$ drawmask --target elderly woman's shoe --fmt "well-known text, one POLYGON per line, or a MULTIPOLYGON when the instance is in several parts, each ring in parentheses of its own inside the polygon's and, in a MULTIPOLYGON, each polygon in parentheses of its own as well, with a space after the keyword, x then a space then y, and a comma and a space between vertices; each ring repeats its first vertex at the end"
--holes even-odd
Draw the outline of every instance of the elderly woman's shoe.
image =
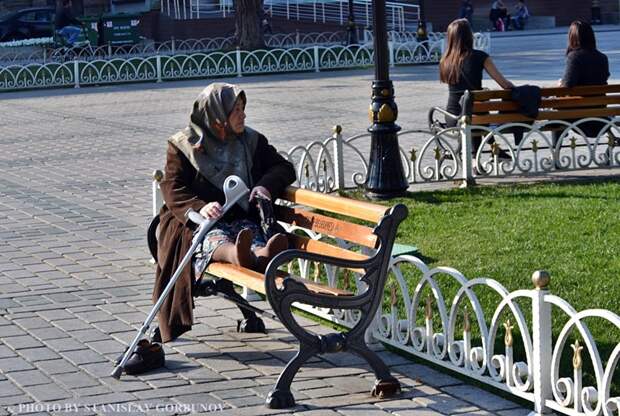
POLYGON ((284 233, 279 233, 270 238, 267 243, 266 246, 256 250, 255 252, 257 259, 256 270, 262 273, 265 271, 271 259, 281 252, 288 249, 288 238, 284 233))
MULTIPOLYGON (((139 342, 134 352, 125 364, 124 369, 126 374, 131 375, 141 374, 151 370, 163 367, 165 363, 165 354, 162 346, 160 343, 152 342, 146 339, 139 340, 139 342)), ((116 365, 120 364, 124 355, 124 352, 116 359, 116 365)))

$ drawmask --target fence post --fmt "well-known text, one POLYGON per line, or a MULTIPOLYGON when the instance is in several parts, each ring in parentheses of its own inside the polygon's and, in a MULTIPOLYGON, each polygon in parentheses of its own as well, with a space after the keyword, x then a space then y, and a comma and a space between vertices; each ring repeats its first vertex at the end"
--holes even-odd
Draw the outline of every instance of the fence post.
POLYGON ((342 128, 339 124, 333 127, 333 134, 334 142, 333 146, 334 160, 334 164, 335 180, 336 190, 344 190, 344 166, 343 151, 342 132, 342 128))
POLYGON ((43 62, 45 65, 47 58, 47 49, 45 46, 43 49, 43 62))
POLYGON ((389 56, 389 66, 393 68, 395 65, 394 46, 393 41, 389 41, 391 42, 388 42, 389 56))
POLYGON ((320 72, 320 65, 319 54, 319 50, 317 45, 316 45, 312 48, 314 48, 314 52, 315 68, 315 72, 320 72))
POLYGON ((236 59, 237 71, 237 75, 238 77, 242 77, 242 66, 240 49, 237 45, 236 50, 236 59))
POLYGON ((74 60, 73 63, 74 69, 73 67, 74 73, 74 80, 75 88, 80 88, 80 82, 79 65, 78 60, 74 60))
POLYGON ((551 375, 552 347, 552 331, 551 304, 545 302, 544 297, 549 293, 548 286, 550 282, 550 274, 542 269, 533 273, 532 277, 532 281, 535 287, 532 297, 533 365, 532 371, 534 383, 534 412, 529 415, 540 415, 551 412, 545 405, 545 400, 552 397, 551 385, 550 381, 551 375))
POLYGON ((158 214, 163 204, 163 200, 160 189, 160 183, 163 178, 164 174, 161 170, 155 170, 152 175, 153 179, 152 184, 152 213, 154 218, 158 214))
POLYGON ((162 56, 158 55, 156 57, 156 64, 157 78, 157 82, 160 83, 162 82, 162 78, 161 61, 161 57, 162 56))
POLYGON ((108 48, 108 57, 111 58, 112 56, 112 46, 110 41, 109 40, 107 46, 108 46, 107 50, 108 48))
POLYGON ((473 163, 472 152, 471 129, 470 117, 464 116, 459 119, 458 125, 460 130, 461 142, 461 150, 462 170, 463 168, 462 177, 463 181, 461 185, 463 188, 471 185, 475 185, 475 180, 473 174, 473 163))
POLYGON ((171 51, 174 56, 175 53, 176 46, 175 43, 175 39, 173 35, 171 38, 171 51))
POLYGON ((300 36, 299 31, 300 30, 296 29, 296 44, 299 48, 300 44, 300 36))

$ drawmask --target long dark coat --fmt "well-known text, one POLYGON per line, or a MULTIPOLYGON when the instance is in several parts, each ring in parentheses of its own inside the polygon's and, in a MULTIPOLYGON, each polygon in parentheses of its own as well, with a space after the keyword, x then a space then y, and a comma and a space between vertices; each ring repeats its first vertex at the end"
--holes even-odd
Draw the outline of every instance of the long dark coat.
MULTIPOLYGON (((194 168, 186 156, 170 142, 168 146, 164 180, 160 183, 165 203, 160 212, 160 231, 158 243, 158 261, 153 296, 153 303, 157 300, 185 254, 190 248, 194 226, 185 219, 185 212, 190 208, 198 211, 209 202, 218 201, 222 206, 225 202, 224 192, 213 185, 194 168)), ((158 320, 163 343, 169 341, 190 329, 193 322, 193 312, 192 283, 195 278, 191 262, 184 270, 159 312, 158 320)), ((279 155, 274 147, 269 145, 266 138, 259 133, 251 170, 253 186, 263 186, 268 189, 274 199, 281 195, 285 188, 295 180, 296 175, 292 164, 279 155)), ((258 219, 256 210, 250 210, 249 214, 236 205, 223 217, 226 221, 245 218, 258 219)))

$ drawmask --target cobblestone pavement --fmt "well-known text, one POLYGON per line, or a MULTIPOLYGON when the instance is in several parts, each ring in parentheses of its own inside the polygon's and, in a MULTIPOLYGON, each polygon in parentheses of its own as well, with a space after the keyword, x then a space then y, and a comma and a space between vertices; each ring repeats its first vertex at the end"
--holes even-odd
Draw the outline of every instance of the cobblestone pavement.
MULTIPOLYGON (((120 382, 109 377, 113 359, 123 350, 150 309, 153 267, 149 262, 144 236, 150 210, 150 171, 162 167, 166 137, 185 125, 191 102, 207 81, 200 81, 13 93, 0 96, 0 293, 0 414, 170 414, 222 410, 220 414, 257 416, 269 411, 262 405, 265 395, 297 345, 278 323, 267 321, 269 336, 235 334, 234 330, 239 311, 217 299, 201 299, 196 306, 197 326, 182 340, 166 346, 167 368, 139 377, 125 376, 120 382)), ((437 415, 442 414, 523 415, 528 412, 514 403, 471 386, 452 377, 385 351, 383 355, 405 386, 402 396, 392 400, 374 400, 367 394, 373 379, 365 366, 352 356, 327 356, 316 360, 301 372, 293 385, 299 406, 292 411, 304 415, 437 415)), ((229 79, 242 84, 249 96, 248 123, 264 133, 280 148, 327 137, 333 124, 343 124, 345 137, 365 132, 371 70, 360 70, 229 79)), ((511 79, 551 84, 560 76, 564 36, 546 35, 519 42, 511 38, 494 40, 495 60, 511 79)), ((404 128, 423 127, 427 108, 445 102, 445 87, 437 82, 437 66, 397 67, 393 72, 400 111, 399 122, 404 128)), ((617 81, 620 55, 614 32, 599 36, 600 47, 609 53, 614 76, 617 81)))

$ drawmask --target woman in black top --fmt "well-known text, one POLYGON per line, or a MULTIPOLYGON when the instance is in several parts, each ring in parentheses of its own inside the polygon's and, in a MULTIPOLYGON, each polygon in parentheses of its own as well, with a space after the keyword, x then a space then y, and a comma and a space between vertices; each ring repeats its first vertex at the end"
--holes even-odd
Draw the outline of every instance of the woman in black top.
POLYGON ((564 75, 560 82, 561 86, 568 87, 590 85, 606 85, 610 75, 608 59, 606 55, 597 50, 595 36, 591 26, 588 23, 580 21, 573 21, 569 29, 568 36, 568 45, 566 53, 566 66, 564 75))
MULTIPOLYGON (((473 34, 467 19, 459 19, 452 22, 447 28, 447 47, 441 59, 439 67, 441 82, 448 84, 449 88, 449 96, 446 110, 451 113, 457 115, 461 114, 460 100, 466 90, 482 90, 483 69, 504 89, 512 88, 513 84, 505 78, 499 71, 488 54, 482 51, 473 48, 473 34)), ((445 122, 450 126, 456 126, 456 120, 449 119, 445 122)))
MULTIPOLYGON (((610 76, 609 65, 607 56, 599 51, 596 46, 595 36, 592 28, 588 23, 581 21, 573 21, 569 29, 568 36, 568 45, 566 53, 566 66, 564 75, 559 84, 563 87, 569 87, 593 85, 606 85, 607 81, 610 76)), ((596 137, 599 133, 607 125, 600 122, 591 122, 583 123, 579 126, 587 137, 596 137)), ((554 139, 559 138, 559 132, 555 132, 554 139)), ((574 120, 566 120, 570 122, 574 120)))
MULTIPOLYGON (((504 77, 496 67, 491 58, 487 53, 473 48, 473 34, 469 22, 465 19, 459 19, 452 22, 447 29, 447 47, 440 61, 439 69, 441 82, 449 85, 449 96, 446 109, 450 114, 460 115, 462 111, 460 100, 466 90, 478 90, 482 89, 483 70, 487 72, 503 89, 513 88, 513 84, 504 77)), ((446 126, 451 127, 456 126, 457 122, 455 119, 446 117, 446 126)), ((475 153, 480 144, 480 137, 474 137, 472 145, 475 153)))

